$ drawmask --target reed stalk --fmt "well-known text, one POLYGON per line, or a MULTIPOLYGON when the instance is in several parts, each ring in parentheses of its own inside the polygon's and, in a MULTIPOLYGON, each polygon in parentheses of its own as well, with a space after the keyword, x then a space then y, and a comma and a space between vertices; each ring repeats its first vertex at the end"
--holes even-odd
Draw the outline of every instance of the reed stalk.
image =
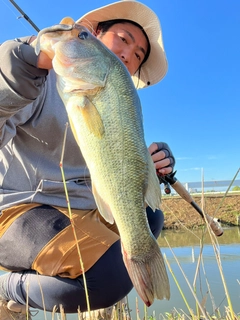
POLYGON ((71 224, 75 241, 76 241, 77 250, 79 258, 81 270, 82 270, 82 274, 83 278, 85 293, 86 297, 87 309, 89 314, 90 320, 91 320, 91 317, 89 296, 88 292, 86 279, 84 269, 84 265, 83 263, 79 245, 78 242, 77 236, 73 219, 72 215, 70 202, 68 194, 63 166, 63 161, 65 148, 67 131, 68 127, 68 123, 66 123, 66 128, 65 128, 63 144, 61 158, 59 166, 61 171, 64 188, 66 199, 69 215, 69 217, 71 224))
POLYGON ((164 254, 165 261, 168 268, 174 280, 174 281, 176 284, 180 293, 187 308, 192 317, 194 316, 193 312, 189 305, 185 296, 180 286, 178 281, 177 280, 171 267, 170 264, 167 259, 166 255, 164 254))
MULTIPOLYGON (((217 317, 211 317, 204 311, 203 304, 205 305, 206 296, 203 297, 202 303, 200 303, 196 295, 196 279, 199 274, 200 266, 201 262, 204 271, 204 275, 206 280, 209 292, 211 292, 204 267, 202 255, 203 247, 203 239, 200 239, 200 254, 198 258, 195 275, 192 288, 178 260, 170 246, 166 238, 165 239, 185 279, 189 288, 193 295, 196 302, 196 311, 197 315, 194 314, 183 292, 165 255, 164 255, 167 266, 176 284, 184 302, 191 316, 184 314, 177 313, 177 318, 178 320, 187 318, 192 319, 213 319, 217 317)), ((86 295, 87 307, 89 314, 89 319, 91 320, 90 304, 85 274, 84 271, 84 267, 78 242, 75 228, 72 216, 71 207, 68 195, 65 177, 63 167, 63 162, 66 139, 68 124, 66 124, 62 151, 60 165, 68 209, 70 221, 72 226, 74 236, 76 243, 81 268, 83 271, 83 278, 86 295)), ((226 309, 226 320, 235 320, 239 318, 234 314, 228 290, 222 268, 218 244, 216 237, 211 230, 208 222, 204 213, 204 218, 206 223, 207 229, 210 236, 215 255, 228 303, 228 307, 226 309)), ((124 311, 124 306, 120 307, 120 312, 114 311, 112 320, 128 320, 124 311)), ((216 214, 219 209, 238 174, 240 169, 239 169, 233 179, 215 213, 216 214)), ((147 308, 144 304, 144 320, 154 320, 156 317, 148 316, 147 312, 147 308)), ((139 312, 138 300, 136 297, 136 320, 141 320, 139 312)), ((166 312, 167 319, 176 319, 174 315, 166 312)), ((205 212, 204 203, 204 192, 202 195, 202 201, 203 213, 205 212)), ((65 318, 63 310, 61 310, 61 319, 64 320, 65 318)), ((78 312, 79 320, 81 317, 81 313, 79 309, 78 312)), ((222 315, 218 314, 218 318, 220 319, 222 315)), ((212 302, 214 308, 214 302, 212 297, 212 302)), ((193 233, 191 230, 187 229, 189 231, 193 233)), ((203 183, 203 177, 202 179, 202 185, 203 183)), ((186 227, 182 224, 185 229, 186 227)))
POLYGON ((214 216, 215 216, 220 208, 221 208, 222 204, 226 197, 233 183, 238 175, 240 171, 240 168, 239 168, 233 178, 223 197, 220 202, 215 212, 214 216))
MULTIPOLYGON (((191 283, 190 285, 189 281, 186 276, 177 258, 170 245, 168 241, 165 236, 165 240, 167 243, 171 252, 172 252, 174 258, 180 270, 183 275, 186 282, 194 298, 197 303, 198 306, 202 313, 202 315, 205 319, 209 319, 208 318, 206 314, 205 311, 202 307, 193 289, 192 288, 191 283)), ((192 317, 193 315, 192 310, 191 312, 192 317)), ((167 261, 166 257, 165 260, 166 261, 167 261)), ((191 309, 189 309, 189 313, 190 311, 191 309)), ((181 291, 180 292, 181 294, 181 291)))
MULTIPOLYGON (((231 317, 231 320, 237 319, 236 318, 233 309, 229 293, 224 275, 222 266, 221 262, 219 245, 215 235, 212 231, 206 217, 205 211, 203 210, 204 217, 206 224, 208 232, 210 236, 212 247, 213 245, 214 252, 218 266, 222 282, 226 296, 228 303, 229 310, 228 317, 228 318, 231 317)), ((239 169, 235 175, 232 181, 219 205, 217 211, 221 206, 221 205, 227 194, 236 177, 237 176, 240 169, 239 169)))

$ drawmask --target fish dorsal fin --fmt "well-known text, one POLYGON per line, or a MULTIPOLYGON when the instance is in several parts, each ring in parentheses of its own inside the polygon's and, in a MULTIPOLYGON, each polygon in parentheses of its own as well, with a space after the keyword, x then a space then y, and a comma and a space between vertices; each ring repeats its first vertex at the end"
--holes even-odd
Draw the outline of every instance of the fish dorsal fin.
POLYGON ((147 190, 145 196, 145 200, 149 207, 150 206, 151 207, 154 212, 156 209, 160 209, 161 203, 161 190, 159 184, 158 179, 156 175, 156 170, 155 168, 151 157, 149 153, 148 160, 149 166, 148 181, 148 185, 147 190))
POLYGON ((110 208, 108 204, 103 200, 97 191, 95 187, 94 182, 92 185, 92 189, 95 200, 99 211, 102 216, 108 223, 112 224, 114 223, 114 219, 110 208))
POLYGON ((74 25, 75 23, 75 21, 70 17, 64 17, 60 22, 60 24, 70 25, 74 25))

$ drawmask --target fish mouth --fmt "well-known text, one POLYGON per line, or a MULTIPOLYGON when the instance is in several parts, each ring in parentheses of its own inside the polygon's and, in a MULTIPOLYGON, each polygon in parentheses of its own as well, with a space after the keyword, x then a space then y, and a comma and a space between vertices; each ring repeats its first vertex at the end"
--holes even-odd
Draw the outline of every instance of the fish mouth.
POLYGON ((99 86, 93 85, 90 88, 90 86, 83 88, 77 88, 67 92, 67 93, 75 95, 82 95, 87 93, 89 95, 93 95, 97 93, 101 88, 99 86))
POLYGON ((85 92, 87 90, 85 90, 81 88, 77 88, 69 91, 65 91, 66 93, 75 94, 81 93, 81 94, 85 92))

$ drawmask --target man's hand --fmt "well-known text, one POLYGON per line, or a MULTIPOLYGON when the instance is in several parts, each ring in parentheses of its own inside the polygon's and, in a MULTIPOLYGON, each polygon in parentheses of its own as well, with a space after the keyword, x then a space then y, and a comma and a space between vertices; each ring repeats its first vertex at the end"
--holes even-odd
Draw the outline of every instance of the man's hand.
POLYGON ((148 149, 151 155, 157 171, 159 173, 162 175, 165 175, 170 173, 174 171, 173 170, 175 165, 175 159, 173 155, 171 150, 167 144, 163 142, 155 142, 150 145, 148 149))
POLYGON ((52 59, 45 53, 41 51, 38 57, 38 68, 43 69, 48 69, 48 70, 52 69, 52 59))

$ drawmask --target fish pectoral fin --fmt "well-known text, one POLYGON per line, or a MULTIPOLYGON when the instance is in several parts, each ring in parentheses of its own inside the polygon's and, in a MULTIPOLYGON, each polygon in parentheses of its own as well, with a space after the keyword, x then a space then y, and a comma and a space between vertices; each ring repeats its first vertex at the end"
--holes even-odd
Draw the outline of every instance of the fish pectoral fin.
POLYGON ((147 204, 147 205, 151 207, 154 212, 156 209, 160 209, 161 205, 161 190, 158 179, 156 174, 156 170, 155 168, 151 157, 149 153, 148 164, 149 162, 148 168, 149 166, 148 181, 148 185, 145 196, 145 201, 147 204))
POLYGON ((75 21, 70 17, 64 17, 60 22, 60 24, 70 25, 74 25, 75 23, 75 21))
POLYGON ((97 191, 94 184, 92 184, 92 189, 95 200, 99 211, 102 216, 108 223, 112 224, 114 223, 114 219, 110 208, 108 204, 104 201, 97 191))
POLYGON ((122 245, 123 256, 124 262, 132 282, 136 290, 143 301, 148 307, 152 304, 155 298, 160 300, 165 299, 170 300, 170 288, 169 281, 166 269, 164 259, 157 243, 154 238, 154 245, 149 253, 144 256, 128 257, 127 253, 124 252, 124 249, 122 245))
POLYGON ((84 102, 85 103, 80 106, 78 106, 83 118, 86 125, 90 132, 95 136, 99 138, 101 138, 103 135, 105 131, 103 122, 101 117, 97 109, 93 103, 86 97, 85 96, 84 102))

